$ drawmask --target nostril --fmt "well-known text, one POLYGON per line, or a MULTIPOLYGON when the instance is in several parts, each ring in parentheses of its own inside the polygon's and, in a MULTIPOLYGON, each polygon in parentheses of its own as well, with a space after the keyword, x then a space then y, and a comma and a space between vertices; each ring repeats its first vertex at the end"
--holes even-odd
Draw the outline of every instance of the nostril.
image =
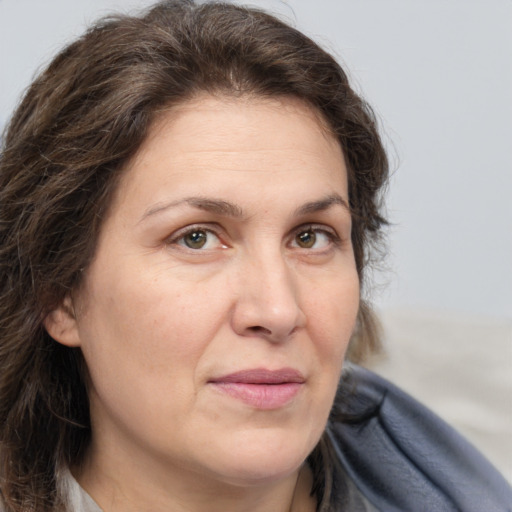
POLYGON ((248 328, 248 330, 256 334, 269 335, 271 335, 271 331, 268 329, 261 326, 253 326, 248 328))

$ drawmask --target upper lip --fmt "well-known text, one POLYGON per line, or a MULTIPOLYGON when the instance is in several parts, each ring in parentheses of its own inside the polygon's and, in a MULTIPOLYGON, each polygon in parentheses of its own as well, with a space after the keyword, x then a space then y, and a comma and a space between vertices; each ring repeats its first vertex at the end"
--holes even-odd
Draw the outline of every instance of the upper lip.
POLYGON ((252 369, 239 371, 209 380, 213 383, 230 383, 253 384, 273 384, 296 383, 303 383, 305 379, 301 372, 292 368, 283 368, 275 370, 270 370, 262 368, 252 369))

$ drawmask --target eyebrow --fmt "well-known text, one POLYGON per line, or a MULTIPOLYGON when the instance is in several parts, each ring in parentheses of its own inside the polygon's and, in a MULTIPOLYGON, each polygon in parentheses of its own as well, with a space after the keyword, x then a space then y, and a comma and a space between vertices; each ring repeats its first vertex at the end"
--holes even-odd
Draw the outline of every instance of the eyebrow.
POLYGON ((147 218, 166 210, 184 205, 192 206, 192 207, 218 215, 236 218, 240 218, 244 217, 242 208, 235 204, 227 201, 212 198, 200 197, 191 197, 167 203, 160 203, 155 205, 146 211, 142 216, 141 221, 145 220, 147 218))
POLYGON ((336 193, 327 196, 319 200, 306 203, 298 208, 295 213, 296 216, 301 216, 326 210, 330 208, 335 205, 340 205, 350 213, 350 207, 346 200, 341 196, 336 193))
MULTIPOLYGON (((228 201, 213 198, 201 197, 190 197, 166 203, 159 203, 148 209, 143 215, 139 221, 143 221, 149 217, 170 209, 184 205, 192 206, 197 209, 218 215, 235 218, 244 218, 245 215, 241 207, 228 201)), ((350 213, 350 208, 348 204, 339 194, 335 193, 327 196, 319 200, 308 202, 298 208, 295 212, 295 216, 301 216, 326 210, 335 205, 340 205, 350 213)))

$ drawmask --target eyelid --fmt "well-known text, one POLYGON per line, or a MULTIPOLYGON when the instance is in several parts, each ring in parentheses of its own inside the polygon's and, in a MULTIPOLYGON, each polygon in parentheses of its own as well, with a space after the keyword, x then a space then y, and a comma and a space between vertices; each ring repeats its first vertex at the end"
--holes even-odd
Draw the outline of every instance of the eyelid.
MULTIPOLYGON (((325 224, 313 223, 306 223, 294 228, 291 235, 293 241, 294 237, 303 232, 310 230, 316 232, 320 232, 326 235, 335 246, 340 245, 343 241, 342 237, 338 233, 334 228, 325 224)), ((315 249, 306 249, 310 251, 315 249)), ((321 249, 324 251, 326 249, 321 249)))
MULTIPOLYGON (((186 236, 186 235, 195 231, 204 231, 213 235, 219 240, 219 247, 224 248, 229 247, 222 234, 224 230, 216 223, 199 223, 195 224, 191 224, 177 230, 163 240, 166 245, 173 245, 189 251, 193 253, 203 252, 207 252, 209 249, 193 249, 186 246, 186 245, 178 242, 186 236)), ((318 223, 305 223, 298 226, 292 230, 289 236, 290 241, 289 244, 293 243, 295 237, 299 234, 308 230, 323 234, 328 237, 331 243, 329 247, 320 249, 303 249, 309 251, 324 252, 333 246, 338 246, 343 243, 344 238, 340 236, 335 228, 326 224, 318 223)))
MULTIPOLYGON (((168 245, 177 245, 186 250, 188 249, 192 252, 202 252, 198 249, 187 248, 186 245, 177 243, 187 235, 195 231, 204 231, 215 236, 219 241, 219 245, 226 249, 227 245, 222 239, 221 230, 217 223, 209 224, 200 224, 191 224, 179 229, 171 234, 171 235, 165 238, 164 242, 168 245)), ((202 251, 203 252, 207 252, 207 249, 202 251)))
POLYGON ((293 234, 297 234, 301 232, 309 230, 314 231, 321 231, 332 234, 334 236, 338 236, 337 231, 332 227, 326 224, 311 222, 313 223, 306 223, 302 224, 296 228, 293 229, 293 234))

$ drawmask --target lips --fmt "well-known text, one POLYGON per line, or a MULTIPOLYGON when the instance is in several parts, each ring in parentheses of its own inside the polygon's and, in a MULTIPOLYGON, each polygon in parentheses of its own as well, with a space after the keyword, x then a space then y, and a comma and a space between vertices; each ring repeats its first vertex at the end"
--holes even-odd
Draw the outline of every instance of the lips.
POLYGON ((278 409, 286 406, 293 400, 300 391, 305 383, 305 378, 299 371, 291 368, 284 368, 278 370, 256 369, 244 370, 213 379, 208 383, 216 390, 247 405, 257 409, 268 410, 278 409))

